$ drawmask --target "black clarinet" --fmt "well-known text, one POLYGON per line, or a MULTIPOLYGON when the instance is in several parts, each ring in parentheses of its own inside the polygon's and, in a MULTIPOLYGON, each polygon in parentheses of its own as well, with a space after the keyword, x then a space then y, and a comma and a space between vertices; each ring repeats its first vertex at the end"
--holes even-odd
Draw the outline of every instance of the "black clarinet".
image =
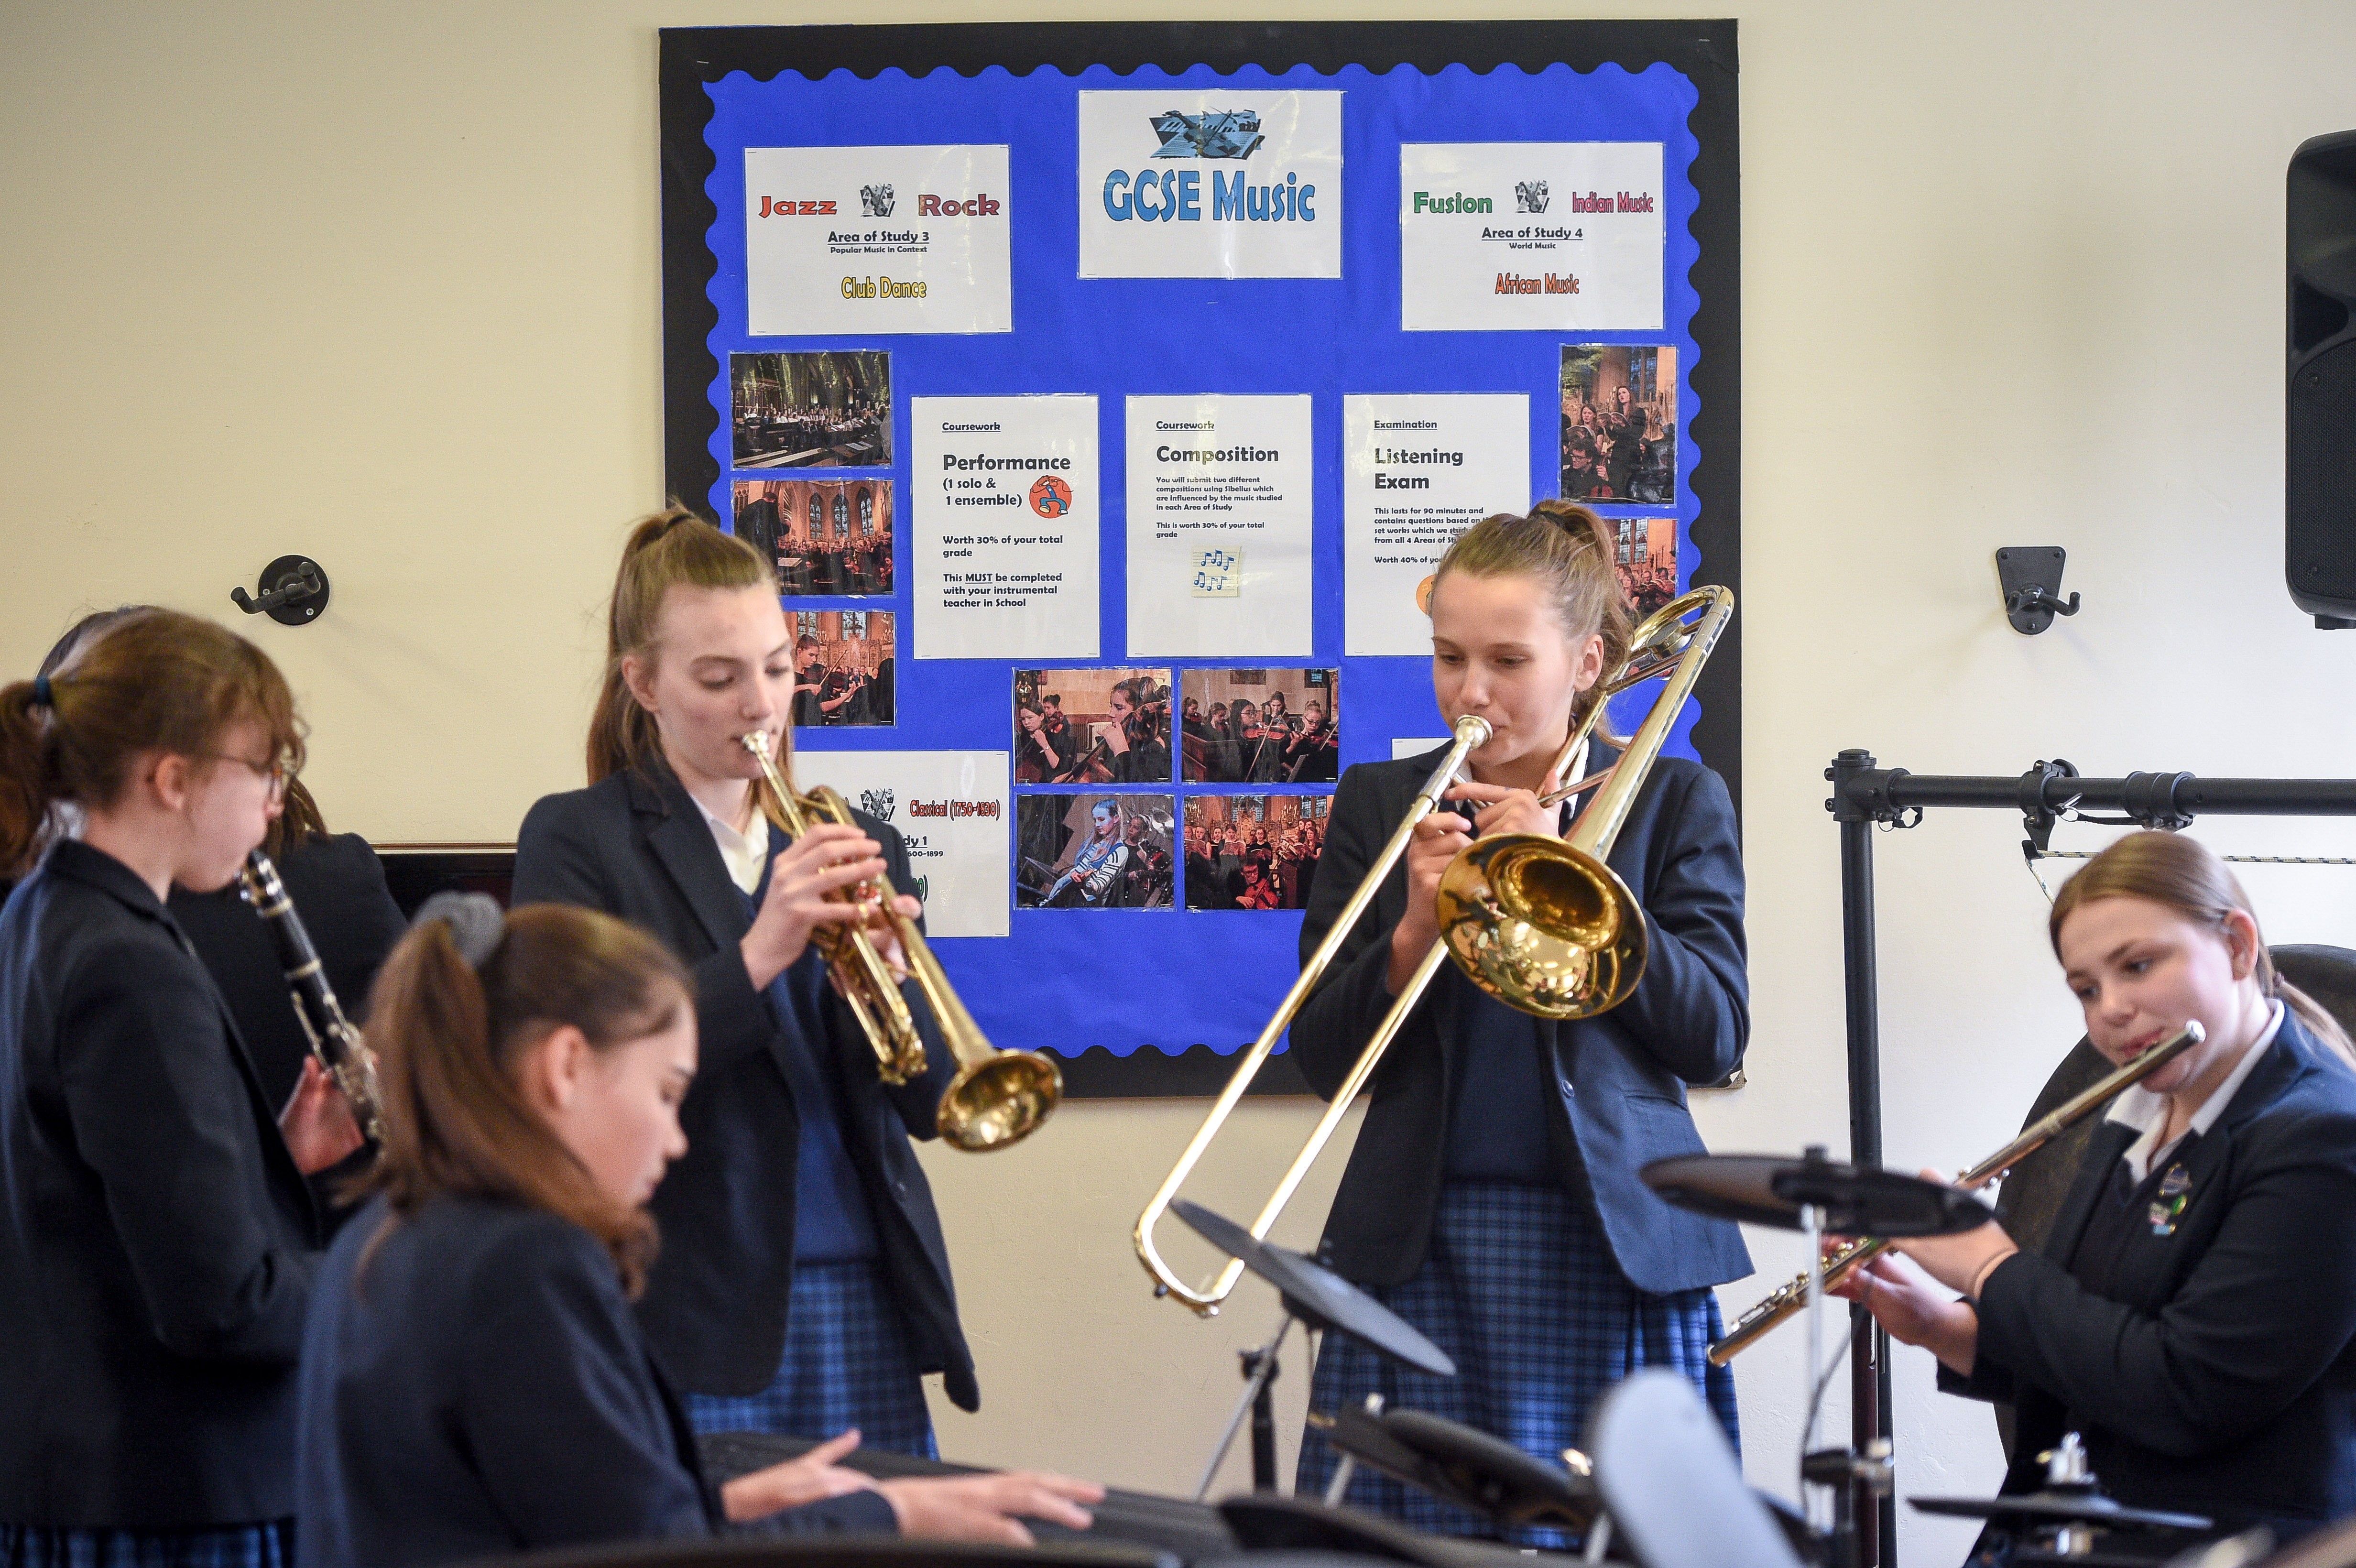
POLYGON ((363 1134, 381 1147, 384 1134, 376 1059, 358 1029, 348 1020, 329 983, 322 963, 273 862, 258 848, 251 852, 239 874, 243 896, 272 934, 296 1012, 316 1058, 341 1092, 363 1134))

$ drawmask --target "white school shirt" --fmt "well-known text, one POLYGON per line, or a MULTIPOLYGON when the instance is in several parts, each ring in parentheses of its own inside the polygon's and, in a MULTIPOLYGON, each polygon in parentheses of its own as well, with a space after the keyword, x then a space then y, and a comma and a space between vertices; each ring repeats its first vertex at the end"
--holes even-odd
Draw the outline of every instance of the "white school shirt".
POLYGON ((749 896, 756 891, 768 857, 767 817, 755 807, 754 821, 760 834, 757 841, 712 814, 699 799, 694 802, 707 824, 733 882, 749 896))
POLYGON ((2187 1133, 2162 1147, 2158 1143, 2167 1120, 2167 1097, 2136 1084, 2121 1093, 2104 1120, 2141 1129, 2142 1135, 2124 1156, 2133 1185, 2141 1185, 2153 1168, 2192 1134, 2205 1135, 2219 1119, 2280 1031, 2286 1004, 2276 999, 2269 1025, 2244 1053, 2240 1062, 2191 1117, 2187 1133))

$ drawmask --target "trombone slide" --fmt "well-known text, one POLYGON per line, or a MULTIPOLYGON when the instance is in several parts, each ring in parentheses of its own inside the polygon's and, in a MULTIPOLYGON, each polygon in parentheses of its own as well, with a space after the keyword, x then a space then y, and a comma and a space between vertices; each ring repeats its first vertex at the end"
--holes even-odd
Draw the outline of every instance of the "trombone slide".
MULTIPOLYGON (((1153 1231, 1168 1207, 1282 1036, 1412 840, 1415 828, 1454 783, 1467 755, 1489 740, 1493 727, 1480 716, 1468 714, 1457 721, 1451 748, 1414 798, 1402 819, 1257 1040, 1246 1054, 1179 1159, 1140 1214, 1132 1238, 1141 1263, 1157 1282, 1156 1294, 1173 1296, 1204 1317, 1213 1317, 1242 1275, 1243 1264, 1230 1258, 1211 1285, 1199 1292, 1184 1284, 1158 1252, 1153 1231)), ((1365 1049, 1249 1229, 1254 1239, 1264 1238, 1349 1109, 1352 1101, 1378 1063, 1388 1039, 1379 1037, 1365 1049)), ((1413 989, 1419 990, 1446 951, 1437 942, 1418 972, 1413 989)))

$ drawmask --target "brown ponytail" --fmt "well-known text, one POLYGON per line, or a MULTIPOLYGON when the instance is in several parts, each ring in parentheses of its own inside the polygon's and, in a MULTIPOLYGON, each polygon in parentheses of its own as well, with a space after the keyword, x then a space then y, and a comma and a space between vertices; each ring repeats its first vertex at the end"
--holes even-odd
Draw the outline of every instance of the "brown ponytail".
POLYGON ((646 932, 611 916, 574 907, 542 904, 510 912, 479 969, 462 956, 447 921, 424 919, 396 947, 372 987, 365 1034, 380 1055, 386 1137, 381 1157, 361 1189, 385 1191, 395 1214, 408 1216, 442 1193, 496 1198, 547 1211, 581 1225, 605 1245, 628 1293, 637 1295, 658 1248, 653 1221, 642 1210, 615 1201, 528 1103, 517 1079, 520 1058, 557 1028, 571 1024, 602 1052, 669 1029, 691 1003, 691 981, 676 956, 646 932))
MULTIPOLYGON (((1628 654, 1633 626, 1613 564, 1615 542, 1609 525, 1589 507, 1558 500, 1541 501, 1526 517, 1497 513, 1472 526, 1456 539, 1434 572, 1433 590, 1451 571, 1480 577, 1528 576, 1543 583, 1565 634, 1575 642, 1595 634, 1603 639, 1603 678, 1616 672, 1628 654)), ((1570 722, 1575 729, 1602 698, 1602 680, 1574 700, 1570 722)), ((1622 744, 1606 718, 1599 719, 1595 734, 1607 744, 1622 744)))
POLYGON ((21 875, 31 868, 52 832, 55 806, 62 801, 102 811, 120 800, 136 757, 153 752, 204 760, 218 751, 222 731, 240 722, 255 721, 266 731, 274 752, 291 771, 302 763, 303 734, 290 690, 274 664, 253 644, 211 621, 169 610, 142 608, 112 613, 97 628, 78 627, 54 667, 37 678, 0 687, 0 875, 21 875))
MULTIPOLYGON (((2049 915, 2049 939, 2058 959, 2060 933, 2069 915, 2085 902, 2110 897, 2134 897, 2171 908, 2193 923, 2222 932, 2227 916, 2238 910, 2256 924, 2256 915, 2237 880, 2216 856, 2198 841, 2175 834, 2149 830, 2128 834, 2110 845, 2061 888, 2049 915)), ((2262 936, 2256 948, 2254 976, 2266 997, 2282 999, 2308 1032, 2350 1064, 2356 1067, 2356 1047, 2337 1019, 2304 992, 2280 976, 2262 936)))
POLYGON ((721 530, 675 500, 668 508, 637 522, 626 541, 609 608, 607 665, 587 741, 587 776, 591 784, 625 769, 657 772, 662 756, 655 719, 634 698, 622 676, 625 658, 635 657, 650 669, 657 654, 661 613, 669 590, 675 586, 735 590, 760 588, 778 592, 774 568, 746 541, 721 530))

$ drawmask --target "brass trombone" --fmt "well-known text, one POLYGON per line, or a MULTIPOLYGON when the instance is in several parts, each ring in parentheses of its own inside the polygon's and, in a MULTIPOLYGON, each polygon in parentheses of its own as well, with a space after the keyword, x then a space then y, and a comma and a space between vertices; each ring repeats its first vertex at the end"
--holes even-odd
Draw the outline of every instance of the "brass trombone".
MULTIPOLYGON (((1040 1053, 993 1049, 955 992, 912 917, 899 912, 888 878, 880 875, 872 882, 843 890, 834 896, 851 903, 878 901, 959 1070, 943 1093, 937 1113, 937 1130, 954 1148, 984 1152, 1017 1143, 1043 1123, 1061 1100, 1061 1070, 1040 1053)), ((845 923, 816 927, 811 936, 826 958, 831 981, 859 1022, 877 1055, 879 1075, 885 1083, 900 1084, 926 1071, 926 1051, 890 966, 860 923, 845 923)), ((851 809, 838 792, 822 784, 802 796, 788 788, 771 752, 767 731, 755 729, 740 741, 757 760, 786 830, 799 838, 815 818, 851 825, 851 809)))
MULTIPOLYGON (((1628 653, 1554 760, 1556 775, 1569 767, 1603 714, 1605 698, 1665 674, 1667 686, 1613 767, 1539 797, 1551 805, 1590 788, 1601 789, 1566 841, 1545 835, 1490 835, 1466 847, 1442 873, 1438 911, 1440 935, 1414 971, 1249 1229, 1264 1239, 1373 1073, 1443 961, 1452 955, 1474 984, 1518 1009, 1556 1019, 1590 1018, 1622 1003, 1642 976, 1648 949, 1644 917, 1636 899, 1605 860, 1634 799, 1734 607, 1731 590, 1709 585, 1678 597, 1635 627, 1628 653)), ((1157 1283, 1156 1295, 1171 1295, 1203 1317, 1214 1316, 1244 1272, 1231 1258, 1207 1287, 1193 1289, 1176 1276, 1155 1245, 1154 1228, 1408 846, 1416 827, 1455 781, 1467 755, 1488 740, 1492 727, 1475 714, 1457 720, 1453 741, 1170 1172, 1138 1218, 1132 1237, 1140 1260, 1157 1283)))

